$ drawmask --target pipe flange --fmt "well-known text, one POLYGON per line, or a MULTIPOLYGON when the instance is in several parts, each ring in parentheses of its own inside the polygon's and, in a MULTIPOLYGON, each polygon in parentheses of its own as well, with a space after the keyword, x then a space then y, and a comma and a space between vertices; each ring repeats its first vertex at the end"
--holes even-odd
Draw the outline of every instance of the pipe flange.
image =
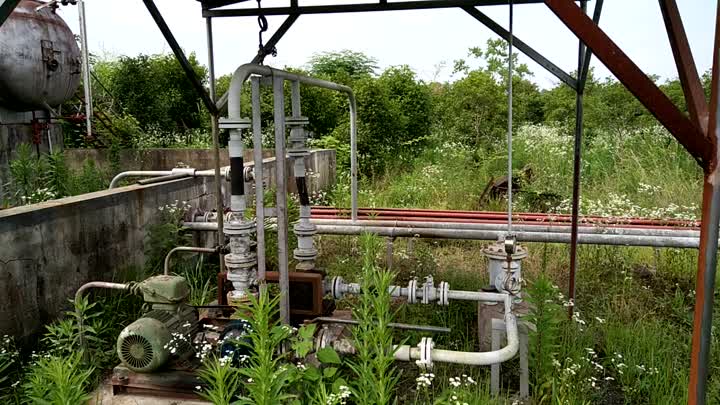
POLYGON ((247 269, 255 267, 257 260, 257 255, 253 252, 249 252, 241 254, 233 253, 226 254, 224 258, 226 266, 229 270, 240 269, 247 269))
POLYGON ((220 118, 219 123, 219 129, 251 129, 251 120, 248 118, 239 118, 235 119, 231 118, 220 118))
POLYGON ((417 280, 414 278, 409 281, 408 286, 407 298, 409 304, 413 304, 416 303, 416 298, 417 280))
POLYGON ((440 283, 438 288, 439 292, 439 296, 438 303, 439 305, 448 306, 449 304, 448 294, 450 287, 449 288, 449 283, 444 281, 440 283))
POLYGON ((431 337, 423 337, 420 342, 417 346, 419 349, 420 355, 420 359, 415 362, 422 370, 427 371, 432 370, 433 366, 432 355, 432 351, 434 347, 434 343, 431 337))
POLYGON ((248 166, 243 169, 243 177, 245 182, 250 182, 254 181, 255 177, 254 171, 254 167, 248 166))
POLYGON ((298 248, 293 251, 293 255, 295 259, 300 260, 305 260, 305 261, 309 260, 313 260, 317 257, 318 253, 318 249, 298 248))
POLYGON ((285 117, 285 122, 286 126, 291 128, 294 127, 301 127, 309 124, 309 118, 304 116, 292 116, 288 117, 285 117))
POLYGON ((310 150, 306 148, 292 148, 287 151, 288 156, 292 158, 302 158, 310 155, 310 150))
POLYGON ((342 277, 338 276, 333 279, 333 280, 331 288, 331 292, 332 296, 336 299, 340 299, 344 296, 344 292, 342 290, 342 286, 344 285, 344 281, 342 277))
POLYGON ((299 221, 301 222, 296 223, 293 228, 294 232, 297 236, 306 236, 310 237, 317 234, 317 226, 314 224, 309 222, 303 223, 303 221, 299 221))
POLYGON ((229 221, 224 224, 223 230, 226 235, 233 236, 242 236, 251 235, 255 230, 255 221, 244 221, 229 221))

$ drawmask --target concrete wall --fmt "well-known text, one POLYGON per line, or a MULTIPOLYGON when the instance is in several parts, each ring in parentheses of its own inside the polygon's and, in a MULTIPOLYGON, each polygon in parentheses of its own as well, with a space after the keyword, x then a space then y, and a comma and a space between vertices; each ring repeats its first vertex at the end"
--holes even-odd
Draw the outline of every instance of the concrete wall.
MULTIPOLYGON (((123 279, 121 272, 132 266, 143 266, 144 239, 149 225, 157 221, 158 207, 172 203, 176 200, 189 202, 193 207, 208 210, 215 207, 213 178, 180 179, 146 186, 135 185, 0 211, 0 292, 0 333, 26 337, 41 331, 43 326, 67 308, 67 300, 72 297, 79 286, 90 280, 109 281, 123 279)), ((311 187, 327 188, 334 182, 335 166, 335 152, 330 150, 314 152, 309 158, 310 167, 319 175, 311 179, 311 187)), ((264 167, 274 180, 274 158, 265 159, 264 167)))
MULTIPOLYGON (((121 171, 140 170, 168 170, 182 164, 199 169, 210 169, 214 167, 214 152, 209 149, 191 149, 159 148, 157 149, 135 150, 121 150, 119 154, 119 164, 121 171)), ((108 149, 65 149, 66 162, 71 169, 79 170, 86 159, 93 159, 98 167, 110 167, 109 153, 108 149)), ((229 157, 227 149, 220 149, 221 166, 229 166, 229 157)), ((253 161, 252 150, 244 150, 244 161, 253 161)), ((274 156, 274 150, 267 149, 262 152, 264 157, 274 156)))

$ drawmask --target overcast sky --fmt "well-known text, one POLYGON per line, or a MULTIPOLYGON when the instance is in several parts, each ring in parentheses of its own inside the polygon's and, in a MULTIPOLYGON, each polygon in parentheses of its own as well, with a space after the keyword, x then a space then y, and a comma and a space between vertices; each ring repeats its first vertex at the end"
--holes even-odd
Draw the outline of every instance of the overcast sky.
MULTIPOLYGON (((460 9, 443 9, 404 12, 364 13, 301 16, 279 44, 277 58, 267 57, 266 64, 277 67, 305 65, 312 55, 319 52, 347 49, 363 52, 377 59, 381 68, 394 65, 408 64, 425 80, 451 80, 453 60, 467 57, 467 48, 484 44, 494 34, 460 9)), ((606 0, 600 25, 645 72, 673 79, 677 74, 657 0, 606 0)), ((170 49, 140 0, 86 0, 90 52, 101 55, 127 55, 167 53, 170 49)), ((515 34, 569 73, 577 67, 577 39, 543 4, 515 6, 515 34)), ((213 19, 215 40, 216 68, 218 76, 232 72, 236 67, 251 60, 257 50, 257 21, 252 16, 213 19)), ((156 0, 157 5, 185 52, 195 52, 202 63, 207 64, 205 22, 201 15, 200 3, 194 0, 156 0)), ((702 73, 711 67, 716 0, 679 0, 679 7, 698 68, 702 73)), ((535 81, 544 88, 550 87, 558 81, 529 59, 521 57, 535 74, 535 81)), ((488 6, 480 9, 507 28, 508 6, 488 6)), ((79 32, 76 6, 67 6, 59 11, 75 33, 79 32)), ((266 39, 282 22, 284 17, 268 17, 270 27, 266 39)), ((263 7, 287 5, 290 0, 263 0, 263 7)), ((607 69, 593 57, 593 65, 600 76, 610 75, 607 69)), ((330 3, 334 1, 300 0, 301 4, 330 3)), ((361 0, 334 0, 335 3, 359 2, 361 0)), ((257 6, 254 0, 241 6, 257 6)))

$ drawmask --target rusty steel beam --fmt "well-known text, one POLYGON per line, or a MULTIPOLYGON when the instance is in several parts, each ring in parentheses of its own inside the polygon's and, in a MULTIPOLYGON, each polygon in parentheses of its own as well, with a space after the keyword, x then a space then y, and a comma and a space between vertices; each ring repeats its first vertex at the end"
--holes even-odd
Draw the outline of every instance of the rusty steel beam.
POLYGON ((698 162, 702 167, 707 168, 712 156, 709 143, 699 128, 675 106, 672 102, 612 40, 571 0, 545 0, 546 4, 572 32, 580 38, 618 79, 683 146, 698 162))
POLYGON ((710 111, 707 138, 712 159, 705 173, 703 199, 703 205, 696 286, 696 296, 694 312, 690 375, 688 391, 688 405, 704 404, 706 400, 706 390, 710 353, 715 280, 717 265, 718 240, 720 221, 720 168, 717 163, 720 155, 720 3, 716 12, 715 42, 713 63, 710 111))
POLYGON ((708 105, 697 68, 691 51, 681 17, 675 0, 659 0, 660 7, 677 68, 690 118, 703 133, 707 133, 709 112, 708 105))

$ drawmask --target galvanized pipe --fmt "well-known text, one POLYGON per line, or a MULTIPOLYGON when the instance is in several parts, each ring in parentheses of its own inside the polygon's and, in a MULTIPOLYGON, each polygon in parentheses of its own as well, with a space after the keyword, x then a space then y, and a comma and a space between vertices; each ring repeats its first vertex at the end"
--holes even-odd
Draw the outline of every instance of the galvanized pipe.
POLYGON ((216 248, 189 247, 176 247, 171 250, 166 256, 164 262, 164 270, 163 275, 169 275, 170 264, 170 260, 173 255, 178 252, 190 252, 211 254, 216 253, 220 250, 216 248))
MULTIPOLYGON (((512 311, 512 297, 507 294, 488 293, 465 291, 455 291, 449 290, 449 299, 464 299, 481 302, 503 302, 505 307, 504 319, 506 328, 507 345, 499 350, 484 352, 465 352, 437 349, 431 348, 430 353, 431 362, 439 362, 477 366, 497 364, 510 360, 515 356, 519 348, 519 341, 517 320, 512 311)), ((396 346, 395 359, 406 361, 421 360, 421 348, 407 345, 396 346)))
MULTIPOLYGON (((352 218, 357 219, 358 198, 357 183, 357 110, 355 96, 350 87, 327 81, 271 68, 267 66, 252 64, 246 64, 241 66, 234 72, 227 95, 227 99, 228 115, 230 119, 241 119, 241 94, 244 83, 250 75, 254 74, 263 76, 283 79, 289 81, 296 81, 313 86, 341 92, 348 96, 350 113, 351 161, 351 182, 352 218)), ((222 98, 218 103, 218 108, 222 109, 224 100, 222 98)))
MULTIPOLYGON (((357 223, 353 223, 349 220, 337 219, 317 219, 313 217, 310 221, 317 225, 346 225, 369 226, 397 227, 443 229, 494 230, 500 231, 508 228, 501 223, 478 223, 456 222, 431 222, 409 221, 369 220, 363 220, 357 223)), ((586 226, 578 228, 579 233, 592 234, 623 235, 629 235, 655 237, 680 237, 699 238, 699 231, 679 228, 674 229, 607 227, 599 225, 597 226, 586 226)), ((549 225, 544 223, 515 225, 513 229, 524 232, 570 233, 570 227, 565 225, 549 225)))
POLYGON ((260 78, 256 76, 251 78, 251 88, 253 148, 255 191, 255 203, 257 255, 257 261, 258 279, 262 284, 265 279, 266 268, 265 255, 265 227, 263 169, 262 142, 262 130, 260 92, 260 78))
MULTIPOLYGON (((130 290, 134 284, 128 283, 119 283, 96 281, 86 283, 79 288, 76 292, 74 300, 75 305, 77 306, 86 290, 93 288, 111 289, 120 290, 130 290)), ((84 334, 83 316, 78 316, 78 336, 80 347, 83 353, 83 358, 87 361, 89 354, 86 345, 84 334)))
MULTIPOLYGON (((482 240, 497 240, 506 235, 507 231, 485 230, 450 229, 438 229, 414 227, 382 227, 364 226, 359 223, 354 225, 318 225, 318 234, 341 235, 359 235, 363 233, 373 233, 380 236, 399 237, 413 237, 447 239, 482 240)), ((581 234, 578 238, 579 244, 661 247, 684 248, 698 248, 698 238, 682 237, 652 237, 632 235, 581 234)), ((570 235, 566 233, 534 232, 516 232, 517 240, 523 242, 556 243, 570 243, 570 235)))
MULTIPOLYGON (((407 217, 418 218, 418 220, 426 220, 430 218, 491 220, 506 220, 507 212, 481 211, 438 210, 395 208, 360 208, 359 213, 371 219, 378 217, 389 216, 407 217)), ((613 217, 591 216, 582 216, 582 222, 588 224, 597 223, 607 225, 613 224, 628 225, 650 225, 669 226, 698 227, 700 222, 692 220, 627 217, 613 217)), ((566 214, 542 213, 517 213, 513 215, 514 221, 527 222, 570 223, 572 215, 566 214)), ((347 210, 337 208, 316 206, 312 208, 313 216, 322 215, 334 215, 340 217, 347 214, 347 210)))
POLYGON ((125 171, 127 172, 122 172, 116 175, 110 182, 109 189, 115 188, 120 181, 126 178, 131 177, 149 177, 164 176, 172 174, 172 171, 125 171))
MULTIPOLYGON (((392 328, 400 329, 405 330, 411 330, 442 333, 447 333, 451 332, 451 328, 440 327, 434 326, 418 325, 402 323, 389 323, 388 326, 392 328)), ((313 319, 314 322, 344 324, 356 325, 360 323, 356 320, 326 317, 319 317, 313 319)))
POLYGON ((289 295, 288 242, 287 194, 286 182, 285 151, 286 132, 285 127, 284 88, 284 82, 281 77, 273 76, 274 119, 275 129, 276 175, 276 200, 278 247, 278 263, 280 294, 280 316, 282 323, 289 324, 290 320, 289 295))

